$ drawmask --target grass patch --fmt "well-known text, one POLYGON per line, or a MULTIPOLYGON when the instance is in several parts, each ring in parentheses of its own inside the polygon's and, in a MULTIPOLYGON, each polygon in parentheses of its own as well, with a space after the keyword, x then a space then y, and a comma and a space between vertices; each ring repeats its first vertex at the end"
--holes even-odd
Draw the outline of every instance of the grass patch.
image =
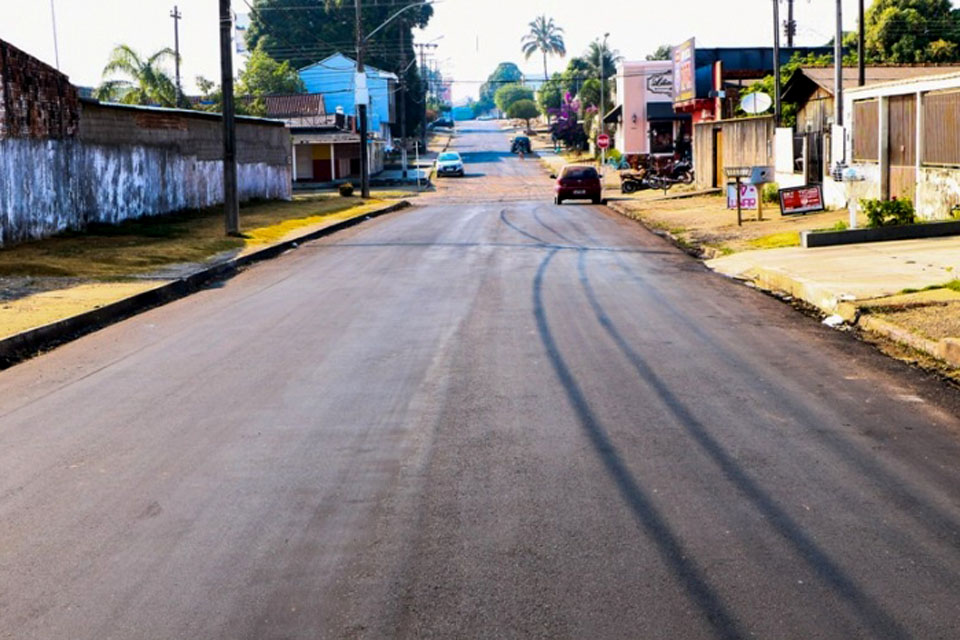
POLYGON ((749 240, 748 244, 753 248, 760 249, 768 249, 792 247, 800 246, 800 233, 793 231, 772 234, 749 240))
POLYGON ((948 289, 956 292, 960 292, 960 279, 956 279, 941 285, 930 285, 921 289, 913 288, 904 288, 900 293, 905 294, 918 293, 924 291, 930 291, 942 289, 948 289))
POLYGON ((817 229, 813 230, 815 232, 826 232, 843 231, 848 230, 848 223, 842 220, 840 220, 830 227, 817 229))
MULTIPOLYGON (((125 221, 116 225, 92 224, 83 232, 70 231, 48 239, 18 245, 0 250, 0 276, 45 276, 113 279, 155 271, 162 266, 180 263, 204 263, 220 253, 240 250, 247 244, 244 238, 226 237, 221 206, 197 211, 186 211, 125 221)), ((359 198, 343 198, 333 193, 297 197, 292 201, 252 202, 240 208, 241 229, 249 236, 263 242, 281 236, 294 227, 321 221, 363 203, 359 198), (270 227, 281 226, 274 234, 270 227)))

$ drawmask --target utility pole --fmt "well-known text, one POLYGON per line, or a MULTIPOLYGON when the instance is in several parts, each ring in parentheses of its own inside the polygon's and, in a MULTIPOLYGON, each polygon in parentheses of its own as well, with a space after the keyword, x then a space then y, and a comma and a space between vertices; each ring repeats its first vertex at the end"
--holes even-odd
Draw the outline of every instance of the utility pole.
POLYGON ((355 87, 355 101, 359 125, 360 147, 361 182, 361 198, 370 199, 368 143, 367 139, 368 133, 367 111, 369 102, 369 97, 364 62, 364 54, 365 44, 361 17, 362 13, 361 0, 355 0, 355 24, 357 47, 357 61, 355 87))
POLYGON ((865 19, 864 0, 859 0, 858 39, 858 86, 865 86, 865 19))
POLYGON ((55 9, 55 0, 50 0, 51 15, 54 47, 56 66, 59 72, 60 67, 59 54, 58 40, 55 9))
POLYGON ((402 179, 406 179, 408 175, 407 141, 406 120, 406 81, 405 81, 407 70, 406 65, 405 25, 401 24, 399 31, 400 43, 400 54, 401 58, 399 78, 400 87, 399 96, 401 146, 402 179))
POLYGON ((781 90, 780 45, 779 18, 779 0, 773 0, 774 24, 773 72, 774 78, 774 117, 775 126, 780 127, 782 115, 781 90))
MULTIPOLYGON (((600 52, 600 97, 599 128, 600 134, 605 134, 605 124, 604 120, 605 110, 605 72, 605 58, 607 47, 607 41, 609 33, 604 34, 603 46, 600 52)), ((605 164, 606 152, 606 148, 601 148, 601 173, 605 164)))
POLYGON ((423 91, 422 104, 423 102, 423 118, 421 134, 421 143, 425 150, 426 148, 427 102, 428 90, 428 84, 429 82, 426 63, 426 49, 431 48, 435 48, 439 45, 428 43, 414 45, 420 50, 420 65, 419 70, 421 77, 421 83, 423 91))
POLYGON ((175 69, 176 91, 176 107, 183 107, 183 97, 180 70, 179 24, 182 15, 178 10, 176 4, 170 15, 174 22, 175 42, 175 69))
POLYGON ((794 0, 787 0, 788 8, 788 16, 785 25, 785 29, 787 40, 787 45, 790 49, 794 47, 794 38, 796 34, 796 23, 794 19, 794 0))
POLYGON ((235 114, 234 110, 232 20, 230 0, 219 0, 220 16, 221 81, 223 110, 223 139, 224 147, 223 170, 225 228, 227 235, 239 235, 239 221, 237 175, 235 114))
POLYGON ((843 126, 844 120, 843 93, 842 76, 842 42, 843 38, 842 21, 842 0, 836 0, 836 15, 835 58, 835 124, 838 126, 843 126))

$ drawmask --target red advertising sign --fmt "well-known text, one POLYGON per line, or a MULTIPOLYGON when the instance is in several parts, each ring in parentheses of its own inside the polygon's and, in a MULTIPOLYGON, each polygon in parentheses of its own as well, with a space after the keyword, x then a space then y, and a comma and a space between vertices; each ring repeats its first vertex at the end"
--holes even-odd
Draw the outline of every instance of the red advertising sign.
POLYGON ((781 189, 779 192, 781 211, 782 215, 799 214, 803 214, 808 212, 824 210, 823 198, 821 185, 808 185, 800 187, 781 189))
POLYGON ((610 147, 610 138, 608 134, 603 134, 603 133, 597 136, 597 146, 601 149, 606 149, 610 147))

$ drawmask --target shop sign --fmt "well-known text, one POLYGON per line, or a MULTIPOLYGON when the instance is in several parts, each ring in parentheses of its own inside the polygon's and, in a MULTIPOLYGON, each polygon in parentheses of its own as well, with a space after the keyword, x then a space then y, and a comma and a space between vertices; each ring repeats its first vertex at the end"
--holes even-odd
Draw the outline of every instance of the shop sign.
POLYGON ((695 40, 691 39, 672 49, 673 71, 673 94, 675 103, 684 102, 692 100, 696 97, 695 41, 695 40))
MULTIPOLYGON (((758 207, 759 197, 759 193, 757 185, 742 183, 740 185, 740 204, 742 209, 747 210, 756 210, 758 207)), ((728 209, 737 209, 737 184, 727 184, 727 205, 728 209)))
POLYGON ((821 185, 808 185, 800 187, 781 189, 779 192, 781 211, 782 215, 799 214, 804 214, 808 212, 824 210, 823 198, 821 185))
POLYGON ((670 70, 658 73, 655 73, 649 76, 646 83, 647 89, 649 93, 673 96, 673 74, 670 70))

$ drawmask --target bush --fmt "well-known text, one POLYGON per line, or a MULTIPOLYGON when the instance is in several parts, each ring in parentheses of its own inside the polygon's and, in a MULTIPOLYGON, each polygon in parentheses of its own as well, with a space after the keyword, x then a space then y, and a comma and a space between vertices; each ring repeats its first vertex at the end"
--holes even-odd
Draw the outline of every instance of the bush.
POLYGON ((779 187, 778 183, 768 183, 763 185, 761 192, 761 198, 764 203, 779 204, 779 187))
POLYGON ((860 206, 868 218, 870 227, 877 227, 915 224, 916 216, 914 207, 911 200, 894 198, 890 200, 868 199, 860 199, 860 206))
POLYGON ((613 148, 609 148, 606 152, 606 156, 608 161, 614 164, 619 164, 622 158, 622 153, 617 149, 613 148))
POLYGON ((339 194, 344 197, 349 197, 353 195, 354 191, 354 186, 350 183, 345 183, 340 185, 339 186, 339 194))

